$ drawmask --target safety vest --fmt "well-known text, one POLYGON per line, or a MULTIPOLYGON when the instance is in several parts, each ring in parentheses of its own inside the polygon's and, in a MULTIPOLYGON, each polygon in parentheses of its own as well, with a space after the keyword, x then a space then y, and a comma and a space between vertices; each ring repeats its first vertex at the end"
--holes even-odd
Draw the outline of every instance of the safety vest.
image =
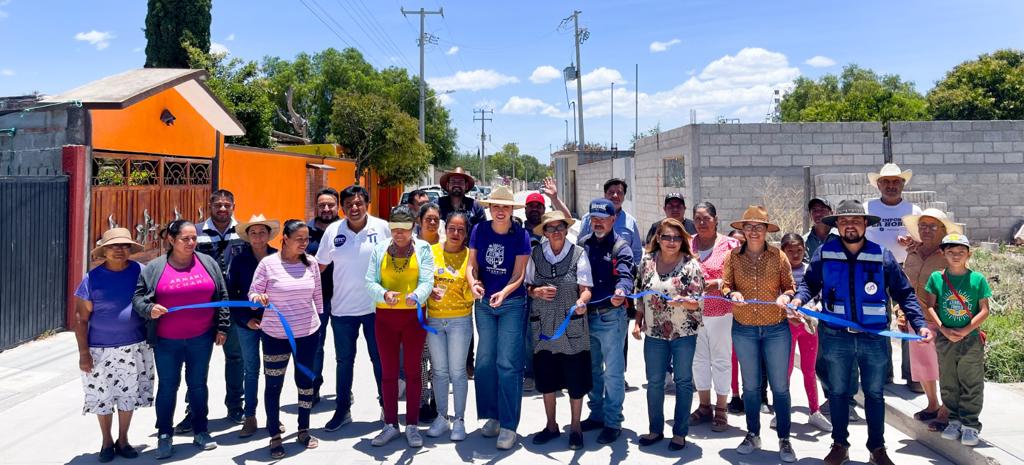
POLYGON ((867 240, 855 260, 849 260, 840 240, 830 240, 821 247, 822 272, 823 280, 822 296, 825 311, 839 317, 855 322, 868 329, 886 329, 888 325, 888 318, 886 306, 887 298, 883 261, 883 247, 867 240))

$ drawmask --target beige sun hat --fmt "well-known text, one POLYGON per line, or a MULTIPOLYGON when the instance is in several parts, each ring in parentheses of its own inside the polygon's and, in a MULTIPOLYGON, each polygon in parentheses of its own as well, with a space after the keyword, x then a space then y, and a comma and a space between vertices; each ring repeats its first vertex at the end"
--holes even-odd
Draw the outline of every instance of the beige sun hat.
POLYGON ((488 198, 483 200, 477 201, 482 205, 486 206, 495 205, 506 205, 511 206, 514 208, 523 208, 525 205, 516 201, 512 190, 508 186, 502 185, 494 188, 488 198))
POLYGON ((961 227, 949 220, 946 213, 936 208, 927 208, 919 215, 909 215, 902 217, 903 224, 907 229, 911 237, 918 242, 922 241, 920 236, 919 223, 922 217, 930 217, 939 221, 945 226, 946 234, 962 233, 961 227))
POLYGON ((140 244, 134 241, 131 237, 131 232, 126 228, 119 227, 110 229, 103 233, 101 239, 96 243, 96 247, 91 251, 90 256, 93 260, 100 260, 104 259, 103 250, 104 247, 118 244, 127 244, 131 246, 129 254, 134 254, 142 251, 145 248, 140 244))
POLYGON ((870 184, 874 186, 880 178, 887 177, 900 177, 907 183, 909 183, 913 175, 912 170, 902 170, 894 163, 886 163, 878 173, 869 173, 868 177, 870 184))
POLYGON ((270 229, 269 239, 275 238, 280 229, 280 222, 277 220, 267 220, 263 214, 257 214, 250 217, 249 221, 236 225, 236 232, 241 240, 249 243, 248 230, 251 226, 258 225, 263 225, 270 229))
POLYGON ((546 212, 542 217, 541 223, 534 227, 533 232, 539 236, 544 236, 544 229, 549 223, 560 222, 566 222, 567 227, 571 227, 575 222, 575 219, 568 217, 562 212, 558 210, 553 210, 555 211, 546 212))
POLYGON ((743 214, 740 220, 732 222, 731 225, 732 229, 742 230, 744 224, 749 222, 765 224, 769 233, 781 231, 780 230, 779 226, 769 221, 768 215, 766 210, 763 206, 757 205, 750 205, 743 214))

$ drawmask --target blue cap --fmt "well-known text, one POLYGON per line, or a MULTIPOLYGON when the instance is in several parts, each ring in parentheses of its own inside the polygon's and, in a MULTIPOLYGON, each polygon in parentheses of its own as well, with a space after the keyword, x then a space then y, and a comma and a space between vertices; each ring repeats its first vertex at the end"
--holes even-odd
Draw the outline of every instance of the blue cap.
POLYGON ((589 208, 589 213, 592 217, 605 218, 610 217, 615 215, 615 211, 614 204, 609 200, 602 198, 591 201, 589 208))

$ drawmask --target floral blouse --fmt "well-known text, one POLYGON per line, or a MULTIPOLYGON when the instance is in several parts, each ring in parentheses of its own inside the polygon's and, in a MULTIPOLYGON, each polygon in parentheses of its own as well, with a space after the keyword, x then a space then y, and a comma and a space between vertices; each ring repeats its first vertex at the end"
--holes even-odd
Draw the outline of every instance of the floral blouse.
MULTIPOLYGON (((698 261, 692 257, 681 260, 669 274, 661 274, 657 272, 656 259, 658 252, 652 254, 645 254, 639 265, 638 279, 636 291, 652 290, 660 292, 672 297, 679 296, 701 297, 705 284, 704 275, 698 261)), ((668 340, 695 335, 702 324, 703 301, 699 300, 700 308, 693 311, 671 306, 661 296, 648 295, 643 297, 646 328, 645 334, 649 337, 668 340)))

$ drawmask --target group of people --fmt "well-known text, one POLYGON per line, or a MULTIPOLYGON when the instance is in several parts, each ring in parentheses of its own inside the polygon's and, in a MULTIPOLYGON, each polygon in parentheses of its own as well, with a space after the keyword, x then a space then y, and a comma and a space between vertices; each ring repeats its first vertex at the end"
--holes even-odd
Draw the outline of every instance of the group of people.
POLYGON ((685 448, 689 427, 708 422, 715 433, 729 430, 728 412, 745 413, 745 436, 735 452, 746 455, 761 448, 760 413, 773 410, 781 461, 795 462, 789 382, 798 346, 811 426, 831 432, 834 443, 824 463, 838 465, 848 460, 848 423, 858 420, 852 395, 863 390, 871 464, 892 464, 885 451, 883 385, 892 378, 889 322, 918 337, 907 345, 908 379, 921 385, 930 405, 916 416, 947 438, 977 445, 983 384, 983 335, 978 329, 988 312, 990 291, 983 275, 969 269, 970 242, 941 210, 919 210, 901 197, 911 173, 888 164, 871 177, 882 195, 866 204, 848 199, 834 209, 828 199, 814 198, 807 207, 815 225, 804 235, 788 233, 774 246, 768 235, 781 232, 763 207, 751 206, 721 235, 715 205, 705 201, 694 206, 689 220, 683 195, 665 195, 665 215, 642 239, 636 219, 621 208, 629 186, 619 178, 604 183, 604 196, 590 202, 575 242, 569 236, 575 222, 550 179, 521 204, 506 186, 496 187, 485 201, 465 197, 476 181, 459 168, 440 181, 447 193, 435 204, 416 194, 383 219, 369 215, 370 194, 360 186, 319 191, 314 219, 279 221, 256 215, 243 224, 233 219, 234 197, 222 189, 211 194, 211 218, 198 226, 180 219, 166 226, 167 251, 143 266, 128 257, 143 248, 121 227, 106 231, 91 256, 103 262, 88 273, 78 290, 78 339, 85 400, 83 412, 98 415, 103 439, 99 460, 138 456, 127 437, 132 410, 156 404, 159 459, 173 456, 173 435, 193 432, 193 443, 204 450, 218 447, 207 430, 209 361, 215 344, 224 347, 228 418, 241 425, 240 438, 255 435, 261 361, 265 386, 263 396, 271 458, 283 458, 280 399, 289 360, 293 358, 298 411, 298 444, 314 449, 320 442, 310 431, 310 410, 320 399, 327 327, 332 327, 336 358, 335 411, 323 429, 334 432, 351 422, 353 371, 360 329, 372 364, 383 426, 371 444, 380 447, 403 435, 399 422, 399 401, 404 390, 407 446, 422 447, 425 436, 464 440, 469 379, 474 381, 480 432, 503 451, 518 444, 523 387, 541 392, 547 422, 531 441, 541 445, 562 436, 556 417, 557 393, 567 390, 571 415, 567 447, 583 448, 585 431, 599 430, 598 444, 617 442, 623 428, 627 337, 643 340, 649 428, 637 441, 644 448, 666 440, 664 404, 667 387, 676 394, 669 450, 685 448), (173 418, 183 364, 186 384, 187 417, 175 426, 173 418), (112 414, 118 411, 119 437, 112 438, 112 414), (827 401, 819 406, 817 380, 827 401), (280 250, 268 245, 280 234, 280 250), (512 214, 524 207, 525 221, 512 214), (691 412, 694 390, 700 404, 691 412))

